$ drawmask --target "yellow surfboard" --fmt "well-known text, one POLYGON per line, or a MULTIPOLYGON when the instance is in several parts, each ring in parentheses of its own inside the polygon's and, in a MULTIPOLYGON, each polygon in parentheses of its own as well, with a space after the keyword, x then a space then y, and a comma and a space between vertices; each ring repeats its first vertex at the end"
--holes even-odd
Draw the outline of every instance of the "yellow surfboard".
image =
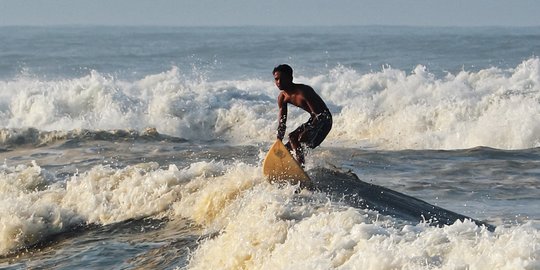
POLYGON ((282 182, 289 182, 292 184, 296 184, 299 182, 305 184, 310 182, 311 180, 299 164, 280 140, 276 140, 270 149, 263 163, 263 174, 267 177, 269 181, 282 182))

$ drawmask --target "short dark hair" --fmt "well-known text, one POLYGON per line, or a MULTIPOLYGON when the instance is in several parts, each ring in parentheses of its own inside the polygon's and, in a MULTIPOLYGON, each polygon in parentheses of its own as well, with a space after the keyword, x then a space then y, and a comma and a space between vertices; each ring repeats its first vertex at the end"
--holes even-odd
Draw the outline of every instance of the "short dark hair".
POLYGON ((278 71, 282 73, 282 75, 288 76, 292 78, 293 74, 293 70, 289 65, 285 64, 283 64, 276 66, 273 70, 272 74, 273 74, 278 71))

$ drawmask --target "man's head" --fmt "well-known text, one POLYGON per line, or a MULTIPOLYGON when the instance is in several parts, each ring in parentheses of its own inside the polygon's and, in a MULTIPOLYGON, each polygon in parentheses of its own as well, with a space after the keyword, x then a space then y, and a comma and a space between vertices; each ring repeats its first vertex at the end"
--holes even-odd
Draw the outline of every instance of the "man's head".
POLYGON ((293 77, 293 72, 292 68, 288 65, 284 64, 281 64, 273 69, 273 74, 275 81, 276 86, 281 90, 285 90, 286 89, 290 86, 292 85, 293 77))

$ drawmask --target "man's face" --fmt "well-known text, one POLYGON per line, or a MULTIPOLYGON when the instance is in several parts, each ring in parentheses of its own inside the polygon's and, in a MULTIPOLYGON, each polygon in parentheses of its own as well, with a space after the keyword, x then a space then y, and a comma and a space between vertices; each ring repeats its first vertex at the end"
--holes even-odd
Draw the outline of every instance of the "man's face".
POLYGON ((278 89, 283 90, 287 89, 292 83, 292 79, 290 76, 284 75, 279 71, 275 71, 273 75, 274 75, 275 85, 276 85, 278 89))

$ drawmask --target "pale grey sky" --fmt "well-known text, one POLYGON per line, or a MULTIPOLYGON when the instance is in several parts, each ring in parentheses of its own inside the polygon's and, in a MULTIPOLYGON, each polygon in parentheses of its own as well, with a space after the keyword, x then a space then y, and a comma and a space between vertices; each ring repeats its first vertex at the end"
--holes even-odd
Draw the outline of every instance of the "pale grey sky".
POLYGON ((157 25, 184 26, 226 26, 249 25, 279 25, 292 26, 315 25, 402 25, 425 26, 540 26, 540 0, 287 0, 176 0, 17 0, 0 0, 0 26, 11 25, 157 25))

